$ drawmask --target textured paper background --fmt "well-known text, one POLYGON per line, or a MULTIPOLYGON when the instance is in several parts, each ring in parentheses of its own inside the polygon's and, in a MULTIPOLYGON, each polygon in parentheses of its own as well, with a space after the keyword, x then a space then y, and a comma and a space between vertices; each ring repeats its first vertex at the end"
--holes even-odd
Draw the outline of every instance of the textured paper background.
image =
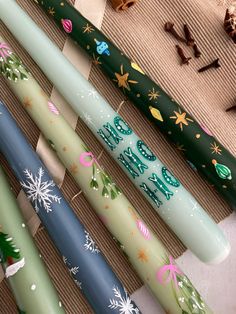
MULTIPOLYGON (((213 130, 218 138, 236 155, 235 122, 235 113, 225 114, 224 109, 232 103, 235 96, 236 65, 235 63, 236 49, 225 34, 222 28, 222 22, 224 15, 224 9, 216 4, 215 0, 200 0, 190 1, 182 0, 170 1, 143 0, 126 13, 118 14, 111 9, 110 3, 107 4, 102 26, 103 31, 108 35, 128 54, 136 61, 175 98, 181 102, 201 123, 206 124, 213 130), (175 41, 163 31, 163 24, 168 20, 173 20, 180 30, 183 23, 188 22, 193 30, 194 34, 203 53, 203 57, 199 60, 193 60, 189 67, 180 67, 175 50, 175 41), (196 70, 202 65, 216 57, 221 57, 222 69, 198 75, 196 70)), ((137 111, 131 103, 125 102, 120 112, 137 132, 180 179, 218 223, 232 212, 220 197, 197 175, 189 168, 175 149, 171 147, 155 128, 147 123, 146 119, 137 111)), ((62 186, 62 190, 73 207, 102 249, 123 282, 131 293, 142 285, 138 277, 94 213, 82 194, 72 199, 79 191, 72 178, 66 173, 62 186)), ((76 314, 79 308, 79 313, 91 313, 90 308, 80 293, 73 284, 46 234, 44 228, 39 228, 35 238, 66 308, 67 313, 76 314)), ((184 247, 159 218, 146 200, 142 197, 108 155, 104 153, 101 159, 103 164, 110 172, 139 211, 144 219, 150 224, 175 257, 180 256, 184 251, 184 247)), ((0 83, 0 96, 7 104, 33 145, 37 146, 40 133, 1 78, 0 83)), ((31 0, 17 0, 58 45, 62 49, 66 39, 64 35, 31 0)), ((105 97, 109 100, 113 107, 117 109, 124 98, 97 68, 92 68, 90 79, 105 97)), ((20 47, 4 26, 0 23, 0 30, 20 55, 48 93, 52 93, 52 86, 25 51, 20 47)), ((99 25, 105 0, 79 0, 77 5, 87 17, 95 19, 99 25)), ((6 314, 15 313, 14 302, 4 280, 0 285, 0 313, 6 314)), ((90 146, 97 155, 103 150, 101 146, 82 122, 78 121, 76 130, 80 135, 90 146)), ((75 64, 83 67, 84 75, 89 74, 89 64, 86 57, 76 56, 75 52, 80 50, 67 40, 64 50, 66 54, 70 54, 75 64)), ((68 119, 75 125, 76 118, 72 112, 67 110, 67 104, 53 90, 53 95, 59 102, 68 119)), ((9 175, 16 195, 19 191, 19 186, 1 156, 0 160, 9 175)), ((50 168, 59 181, 63 175, 63 168, 60 168, 60 173, 50 168)), ((43 145, 41 150, 41 156, 48 156, 43 145)), ((34 217, 27 212, 27 218, 34 217)), ((190 51, 186 48, 186 52, 190 55, 190 51)))

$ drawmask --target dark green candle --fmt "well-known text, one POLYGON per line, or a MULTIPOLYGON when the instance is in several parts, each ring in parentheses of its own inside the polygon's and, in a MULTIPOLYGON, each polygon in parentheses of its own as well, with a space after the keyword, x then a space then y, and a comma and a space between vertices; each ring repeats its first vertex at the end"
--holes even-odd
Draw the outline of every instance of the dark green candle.
POLYGON ((217 140, 207 128, 198 124, 182 107, 169 96, 154 82, 147 76, 137 64, 133 62, 118 49, 105 35, 86 19, 73 7, 65 1, 56 0, 35 1, 42 6, 55 20, 73 40, 75 40, 93 59, 93 63, 99 66, 121 90, 145 115, 152 122, 176 145, 181 146, 182 151, 190 165, 207 179, 211 183, 233 208, 236 208, 236 160, 232 154, 220 144, 217 140))

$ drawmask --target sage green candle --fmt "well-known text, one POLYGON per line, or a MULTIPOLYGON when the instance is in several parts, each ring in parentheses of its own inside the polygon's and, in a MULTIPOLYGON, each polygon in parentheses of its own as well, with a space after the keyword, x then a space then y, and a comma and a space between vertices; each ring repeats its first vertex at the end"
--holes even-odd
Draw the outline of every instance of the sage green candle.
POLYGON ((0 257, 6 278, 7 278, 16 300, 19 309, 22 313, 33 314, 61 314, 65 313, 56 291, 52 283, 40 256, 38 251, 28 230, 14 196, 12 193, 2 168, 0 166, 0 253, 0 257))
MULTIPOLYGON (((32 76, 16 54, 10 50, 8 44, 2 41, 2 45, 5 45, 6 52, 13 62, 8 63, 10 66, 9 75, 3 74, 7 80, 9 85, 51 145, 61 160, 72 175, 89 201, 104 223, 121 245, 133 266, 141 278, 151 290, 166 311, 175 314, 192 313, 196 309, 196 313, 207 314, 211 312, 189 280, 175 263, 172 257, 153 233, 142 220, 136 210, 110 177, 99 164, 96 158, 66 121, 57 108, 50 100, 32 76), (17 60, 16 64, 13 60, 17 60)), ((219 251, 224 250, 228 250, 228 241, 221 235, 217 242, 219 251)), ((213 250, 210 246, 208 250, 213 250)))

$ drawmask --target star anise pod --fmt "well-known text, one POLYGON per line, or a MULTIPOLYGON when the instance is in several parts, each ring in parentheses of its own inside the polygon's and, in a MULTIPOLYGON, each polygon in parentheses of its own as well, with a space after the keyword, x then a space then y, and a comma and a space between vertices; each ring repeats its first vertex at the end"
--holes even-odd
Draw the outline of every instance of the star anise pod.
POLYGON ((233 4, 227 9, 224 22, 224 28, 228 35, 231 37, 235 44, 236 44, 236 3, 234 4, 233 4))

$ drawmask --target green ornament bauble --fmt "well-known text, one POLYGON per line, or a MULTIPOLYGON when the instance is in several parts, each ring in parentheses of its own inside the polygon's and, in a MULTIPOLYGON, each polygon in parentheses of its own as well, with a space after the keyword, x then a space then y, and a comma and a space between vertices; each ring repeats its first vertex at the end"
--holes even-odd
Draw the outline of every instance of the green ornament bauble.
POLYGON ((216 163, 218 162, 214 159, 213 158, 212 162, 215 167, 217 173, 220 178, 225 179, 232 180, 231 170, 226 166, 222 164, 216 163))

